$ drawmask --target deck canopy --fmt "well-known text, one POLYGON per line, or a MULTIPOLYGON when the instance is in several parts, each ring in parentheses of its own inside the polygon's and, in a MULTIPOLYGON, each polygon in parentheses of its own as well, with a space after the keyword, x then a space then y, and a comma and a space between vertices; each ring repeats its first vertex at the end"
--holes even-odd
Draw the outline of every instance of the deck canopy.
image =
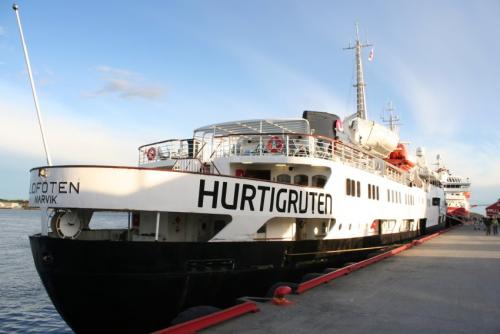
POLYGON ((214 137, 243 134, 257 134, 264 133, 262 134, 279 133, 291 133, 310 134, 309 122, 304 119, 287 119, 283 120, 271 119, 259 119, 255 120, 245 120, 214 124, 199 128, 194 131, 194 138, 204 138, 208 136, 214 136, 214 137))

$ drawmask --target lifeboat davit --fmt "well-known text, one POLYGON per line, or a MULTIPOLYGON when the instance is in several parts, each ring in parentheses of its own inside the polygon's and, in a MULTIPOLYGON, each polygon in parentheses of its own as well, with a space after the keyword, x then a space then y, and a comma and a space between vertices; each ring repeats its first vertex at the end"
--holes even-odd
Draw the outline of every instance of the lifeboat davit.
POLYGON ((385 162, 386 161, 406 171, 407 171, 414 167, 416 163, 413 161, 411 161, 409 156, 405 145, 401 143, 400 142, 397 146, 396 150, 392 151, 389 156, 390 157, 385 159, 385 162))

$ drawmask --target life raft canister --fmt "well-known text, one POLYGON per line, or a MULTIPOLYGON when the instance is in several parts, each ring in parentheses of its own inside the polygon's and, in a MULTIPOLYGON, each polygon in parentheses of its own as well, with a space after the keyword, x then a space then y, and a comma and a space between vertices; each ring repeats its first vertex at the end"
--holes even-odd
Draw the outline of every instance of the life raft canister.
POLYGON ((274 153, 281 152, 283 149, 283 141, 281 137, 277 136, 272 136, 267 143, 266 147, 268 151, 274 153))
POLYGON ((146 155, 148 160, 151 161, 155 159, 156 155, 156 149, 153 147, 151 147, 147 150, 146 155))

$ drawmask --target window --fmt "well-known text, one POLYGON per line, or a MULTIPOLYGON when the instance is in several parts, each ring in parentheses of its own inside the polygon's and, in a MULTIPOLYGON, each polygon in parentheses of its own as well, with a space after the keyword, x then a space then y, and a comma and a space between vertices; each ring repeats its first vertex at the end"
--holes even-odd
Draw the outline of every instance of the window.
POLYGON ((440 198, 435 197, 433 198, 432 199, 432 205, 435 206, 439 206, 440 204, 440 198))
POLYGON ((297 185, 307 186, 309 182, 308 181, 308 176, 303 174, 299 174, 301 175, 295 175, 294 178, 294 184, 297 185))
POLYGON ((388 188, 387 193, 387 201, 390 202, 390 191, 388 188))
MULTIPOLYGON (((370 199, 379 200, 379 187, 374 185, 370 185, 369 183, 368 188, 368 198, 370 199)), ((388 201, 390 200, 390 196, 389 191, 388 189, 388 201)))
POLYGON ((278 175, 276 179, 278 181, 276 182, 286 183, 290 184, 291 182, 291 176, 287 174, 282 174, 278 175))
POLYGON ((361 186, 360 181, 350 180, 352 179, 346 179, 346 194, 349 196, 355 196, 360 197, 361 195, 361 186))
POLYGON ((312 186, 320 187, 324 187, 325 183, 326 185, 327 177, 323 175, 314 175, 312 178, 312 186))

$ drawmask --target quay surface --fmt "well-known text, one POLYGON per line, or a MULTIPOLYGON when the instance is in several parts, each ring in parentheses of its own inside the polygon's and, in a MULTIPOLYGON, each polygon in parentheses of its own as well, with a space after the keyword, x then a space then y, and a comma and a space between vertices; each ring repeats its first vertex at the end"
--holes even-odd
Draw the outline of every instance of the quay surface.
POLYGON ((248 314, 202 331, 206 333, 358 333, 500 333, 500 236, 486 236, 484 231, 474 231, 470 224, 459 227, 399 254, 308 291, 301 295, 291 295, 286 297, 295 303, 287 306, 276 306, 269 303, 259 304, 260 312, 248 314))

